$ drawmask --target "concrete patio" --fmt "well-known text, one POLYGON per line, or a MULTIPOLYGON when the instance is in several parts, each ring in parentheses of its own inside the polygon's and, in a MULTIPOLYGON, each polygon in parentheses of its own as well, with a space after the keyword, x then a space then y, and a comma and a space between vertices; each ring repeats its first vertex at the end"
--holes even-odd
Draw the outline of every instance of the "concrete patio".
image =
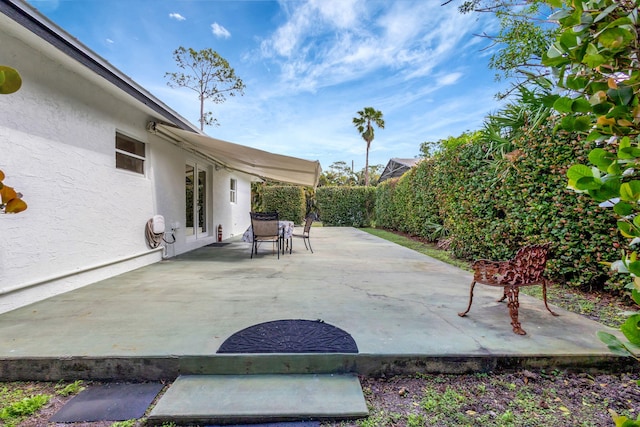
POLYGON ((173 379, 182 374, 339 373, 348 372, 371 375, 417 372, 473 372, 522 367, 632 369, 633 361, 613 356, 595 335, 598 330, 614 330, 556 307, 559 317, 550 316, 542 302, 521 294, 520 319, 527 336, 513 334, 506 304, 496 302, 497 289, 477 285, 472 310, 465 319, 456 315, 466 307, 472 274, 356 229, 323 227, 312 229, 311 238, 315 254, 305 250, 302 240, 294 241, 293 253, 276 257, 266 245, 260 248, 259 255, 250 260, 250 245, 234 238, 227 246, 204 248, 0 315, 0 380, 116 379, 137 380, 173 379), (282 319, 320 319, 352 335, 360 351, 356 354, 215 354, 222 342, 236 332, 255 324, 282 319))

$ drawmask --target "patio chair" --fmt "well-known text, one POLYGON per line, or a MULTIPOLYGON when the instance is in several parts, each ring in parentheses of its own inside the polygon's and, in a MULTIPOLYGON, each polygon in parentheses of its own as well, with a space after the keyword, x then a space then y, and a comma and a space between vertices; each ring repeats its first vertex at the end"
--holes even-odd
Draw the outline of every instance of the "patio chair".
POLYGON ((310 242, 309 238, 310 236, 310 230, 312 226, 313 221, 313 217, 310 216, 305 219, 305 222, 302 234, 299 234, 293 233, 293 237, 302 238, 304 243, 307 250, 311 250, 311 253, 313 253, 310 242))
POLYGON ((258 252, 258 243, 263 242, 271 242, 277 245, 278 260, 279 258, 281 241, 281 237, 279 227, 278 216, 278 212, 251 212, 251 220, 253 239, 251 257, 258 252))
POLYGON ((498 302, 508 299, 508 305, 512 328, 515 334, 526 335, 518 319, 519 298, 519 288, 523 286, 542 285, 544 305, 552 315, 559 316, 548 307, 546 289, 548 281, 543 275, 551 243, 532 245, 521 248, 512 260, 504 261, 478 260, 473 263, 474 277, 471 285, 469 303, 466 311, 457 314, 463 318, 470 310, 473 298, 473 291, 476 283, 499 287, 503 287, 503 295, 498 302))

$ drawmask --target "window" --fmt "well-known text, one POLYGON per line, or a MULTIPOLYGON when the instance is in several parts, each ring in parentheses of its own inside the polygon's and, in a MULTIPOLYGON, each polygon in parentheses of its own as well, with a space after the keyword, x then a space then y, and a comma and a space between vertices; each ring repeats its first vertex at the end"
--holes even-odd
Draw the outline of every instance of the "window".
POLYGON ((145 148, 145 144, 120 134, 116 134, 116 143, 115 147, 116 155, 116 168, 128 170, 140 174, 144 174, 145 148))
POLYGON ((230 202, 233 203, 237 203, 237 180, 235 179, 230 179, 230 202))

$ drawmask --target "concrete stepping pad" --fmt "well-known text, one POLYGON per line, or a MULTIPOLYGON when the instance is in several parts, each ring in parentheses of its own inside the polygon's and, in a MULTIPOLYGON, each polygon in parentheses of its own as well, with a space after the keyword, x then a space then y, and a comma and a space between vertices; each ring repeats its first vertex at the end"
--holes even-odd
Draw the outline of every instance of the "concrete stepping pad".
POLYGON ((190 375, 180 376, 160 399, 148 417, 149 423, 156 424, 167 422, 187 424, 231 424, 304 420, 354 419, 368 416, 368 411, 358 378, 353 375, 310 375, 190 375))

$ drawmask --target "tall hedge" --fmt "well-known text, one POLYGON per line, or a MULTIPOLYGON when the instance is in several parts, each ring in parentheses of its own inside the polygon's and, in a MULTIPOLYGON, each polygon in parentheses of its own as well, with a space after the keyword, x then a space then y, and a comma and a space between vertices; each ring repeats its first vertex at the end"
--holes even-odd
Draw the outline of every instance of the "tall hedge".
POLYGON ((281 219, 293 221, 297 224, 303 224, 306 211, 306 201, 304 189, 298 186, 265 186, 262 190, 261 196, 262 198, 262 211, 277 211, 281 219))
POLYGON ((603 288, 608 284, 619 285, 600 262, 616 260, 619 256, 611 251, 621 240, 616 230, 615 220, 590 199, 567 189, 566 171, 572 163, 584 161, 591 148, 590 144, 572 134, 554 132, 551 123, 521 139, 512 141, 512 151, 503 156, 491 154, 486 145, 479 142, 447 146, 432 159, 422 162, 410 173, 403 175, 399 180, 378 186, 376 204, 377 225, 428 238, 436 238, 435 229, 447 235, 451 250, 458 257, 470 260, 482 258, 505 259, 514 255, 518 248, 530 243, 553 242, 554 249, 546 271, 556 280, 576 286, 603 288))
POLYGON ((413 168, 399 178, 389 179, 378 185, 377 189, 375 211, 376 226, 386 228, 396 229, 410 234, 428 238, 436 236, 441 229, 441 221, 438 207, 434 202, 437 190, 433 185, 433 168, 431 159, 421 161, 420 167, 413 168))
POLYGON ((610 277, 608 268, 599 263, 603 261, 614 261, 620 256, 610 249, 619 245, 622 240, 617 231, 616 220, 589 197, 575 193, 567 188, 566 170, 575 162, 584 162, 593 145, 571 133, 554 133, 550 127, 539 129, 528 138, 515 141, 516 154, 511 160, 503 161, 499 171, 500 185, 493 203, 496 215, 505 217, 491 231, 489 238, 493 240, 502 240, 512 251, 523 244, 549 240, 554 243, 554 251, 548 265, 548 271, 558 280, 577 286, 603 288, 610 277))
POLYGON ((320 218, 324 226, 342 226, 365 227, 370 226, 374 213, 376 192, 374 187, 334 187, 319 187, 316 191, 316 203, 319 213, 320 218))

